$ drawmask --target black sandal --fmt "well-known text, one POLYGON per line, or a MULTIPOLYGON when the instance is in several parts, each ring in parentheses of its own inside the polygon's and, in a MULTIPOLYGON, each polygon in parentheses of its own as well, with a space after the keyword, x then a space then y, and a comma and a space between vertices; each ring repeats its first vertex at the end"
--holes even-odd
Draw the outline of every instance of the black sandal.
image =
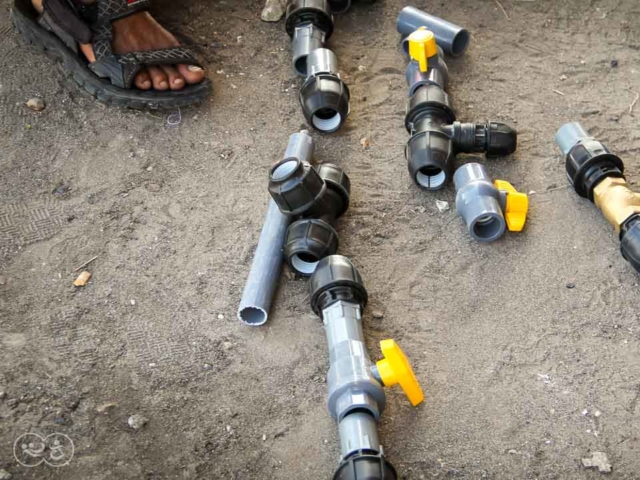
POLYGON ((24 38, 62 63, 66 71, 71 73, 76 83, 103 103, 139 109, 178 108, 203 101, 211 92, 211 82, 206 78, 200 83, 174 91, 138 90, 133 83, 137 73, 145 66, 185 64, 201 66, 189 50, 182 46, 167 49, 135 52, 120 55, 112 52, 112 22, 148 8, 150 0, 96 0, 92 5, 82 6, 72 0, 43 0, 43 14, 36 11, 30 0, 14 0, 14 7, 11 12, 13 22, 24 38), (90 64, 78 48, 79 43, 93 45, 96 61, 90 64))

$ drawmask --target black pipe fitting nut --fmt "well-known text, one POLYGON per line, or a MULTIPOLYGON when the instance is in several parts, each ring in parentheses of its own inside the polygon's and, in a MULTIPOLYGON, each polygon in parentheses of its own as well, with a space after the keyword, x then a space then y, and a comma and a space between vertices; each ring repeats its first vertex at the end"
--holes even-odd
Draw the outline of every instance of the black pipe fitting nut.
POLYGON ((298 215, 310 209, 324 194, 327 188, 325 183, 314 168, 308 163, 294 158, 285 158, 273 166, 270 172, 268 190, 283 214, 293 216, 298 215))
POLYGON ((637 214, 632 216, 622 225, 620 233, 621 251, 623 258, 629 262, 636 271, 640 272, 640 215, 637 214))
POLYGON ((368 300, 368 295, 361 277, 358 271, 348 258, 340 255, 334 255, 323 258, 319 263, 309 282, 310 288, 311 308, 318 316, 322 317, 322 311, 334 303, 341 300, 359 304, 363 310, 368 300))
POLYGON ((330 2, 327 0, 293 0, 288 6, 286 12, 285 28, 289 36, 293 37, 296 27, 307 23, 311 23, 323 31, 326 35, 327 41, 331 36, 334 29, 334 24, 330 2))
POLYGON ((309 76, 300 89, 299 98, 306 122, 315 129, 323 133, 331 133, 337 131, 348 117, 350 109, 350 93, 349 89, 342 79, 335 73, 329 72, 309 76))
POLYGON ((332 480, 397 480, 397 472, 390 462, 388 462, 382 454, 377 455, 369 453, 361 452, 343 460, 334 475, 332 480))
POLYGON ((300 275, 307 276, 312 274, 315 270, 318 262, 322 259, 337 252, 339 244, 339 238, 334 226, 336 219, 345 213, 349 205, 350 181, 343 169, 331 164, 323 164, 315 167, 319 177, 325 182, 326 188, 325 193, 303 213, 304 218, 293 223, 288 230, 284 250, 284 255, 291 268, 300 275))
POLYGON ((586 138, 574 146, 569 152, 566 157, 566 169, 568 178, 577 193, 581 196, 588 199, 593 202, 593 190, 601 180, 607 177, 624 178, 624 165, 621 159, 617 156, 611 153, 605 145, 598 141, 591 138, 586 138))

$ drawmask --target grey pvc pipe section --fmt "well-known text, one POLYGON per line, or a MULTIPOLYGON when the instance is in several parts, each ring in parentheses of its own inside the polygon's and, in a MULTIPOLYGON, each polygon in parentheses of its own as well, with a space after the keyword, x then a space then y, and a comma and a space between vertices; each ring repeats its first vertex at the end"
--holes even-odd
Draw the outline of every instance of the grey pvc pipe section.
POLYGON ((577 122, 571 122, 563 125, 557 132, 555 136, 555 142, 562 151, 565 156, 571 151, 576 144, 585 139, 590 138, 594 138, 577 122))
POLYGON ((251 268, 237 314, 240 321, 251 326, 259 326, 266 323, 281 271, 283 261, 282 254, 282 249, 291 219, 285 215, 281 213, 276 203, 270 198, 269 206, 251 268))
POLYGON ((341 445, 341 452, 342 458, 347 458, 352 454, 359 451, 371 451, 380 452, 381 450, 376 421, 370 414, 363 412, 354 412, 343 418, 339 425, 339 430, 341 445))
POLYGON ((306 23, 296 27, 292 41, 293 58, 292 61, 293 69, 298 76, 307 78, 307 56, 316 49, 323 48, 326 36, 326 33, 311 23, 306 23))
POLYGON ((424 27, 433 32, 436 38, 436 43, 449 55, 456 57, 461 56, 466 50, 470 41, 470 34, 466 29, 440 18, 424 12, 414 7, 409 6, 402 9, 397 20, 397 29, 403 38, 403 49, 408 53, 408 46, 406 38, 408 36, 420 27, 424 27))
POLYGON ((503 202, 506 200, 493 184, 483 165, 476 163, 470 163, 460 167, 455 173, 453 178, 456 190, 456 210, 465 222, 471 237, 480 242, 493 242, 502 236, 506 229, 506 223, 503 212, 503 202))
POLYGON ((331 50, 324 48, 318 48, 309 53, 307 57, 307 73, 308 77, 323 73, 328 73, 337 74, 338 70, 338 63, 336 55, 331 50))
MULTIPOLYGON (((271 305, 277 286, 283 263, 283 256, 282 251, 287 231, 292 219, 282 213, 275 202, 271 198, 251 268, 237 313, 238 319, 249 326, 260 326, 267 322, 271 305)), ((311 162, 314 150, 314 142, 306 130, 291 135, 284 158, 296 158, 302 161, 311 162)))

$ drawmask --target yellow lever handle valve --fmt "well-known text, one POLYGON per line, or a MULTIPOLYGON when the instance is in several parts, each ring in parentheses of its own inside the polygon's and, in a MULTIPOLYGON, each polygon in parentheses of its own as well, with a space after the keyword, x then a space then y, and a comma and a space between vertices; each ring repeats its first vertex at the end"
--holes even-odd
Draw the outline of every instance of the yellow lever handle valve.
POLYGON ((418 62, 421 72, 426 72, 428 68, 428 59, 438 54, 435 36, 432 32, 423 27, 421 27, 408 36, 409 54, 412 60, 418 62))
POLYGON ((495 180, 494 185, 498 190, 506 193, 506 203, 505 212, 504 212, 508 230, 515 232, 520 232, 524 229, 529 207, 529 200, 527 194, 517 191, 509 182, 502 180, 495 180))
POLYGON ((376 366, 380 377, 384 385, 390 387, 399 384, 413 406, 416 406, 424 400, 424 395, 418 381, 408 360, 404 353, 394 340, 388 339, 380 342, 380 345, 384 359, 377 362, 376 366))

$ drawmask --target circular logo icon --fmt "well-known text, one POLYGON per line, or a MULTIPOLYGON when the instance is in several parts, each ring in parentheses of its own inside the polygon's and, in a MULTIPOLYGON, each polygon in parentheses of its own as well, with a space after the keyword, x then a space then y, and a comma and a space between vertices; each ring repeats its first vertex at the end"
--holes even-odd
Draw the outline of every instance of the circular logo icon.
POLYGON ((26 467, 35 467, 43 463, 53 467, 60 467, 68 465, 74 456, 74 444, 70 437, 61 433, 53 433, 43 438, 43 437, 35 433, 26 433, 21 436, 14 442, 13 453, 18 463, 26 467))

